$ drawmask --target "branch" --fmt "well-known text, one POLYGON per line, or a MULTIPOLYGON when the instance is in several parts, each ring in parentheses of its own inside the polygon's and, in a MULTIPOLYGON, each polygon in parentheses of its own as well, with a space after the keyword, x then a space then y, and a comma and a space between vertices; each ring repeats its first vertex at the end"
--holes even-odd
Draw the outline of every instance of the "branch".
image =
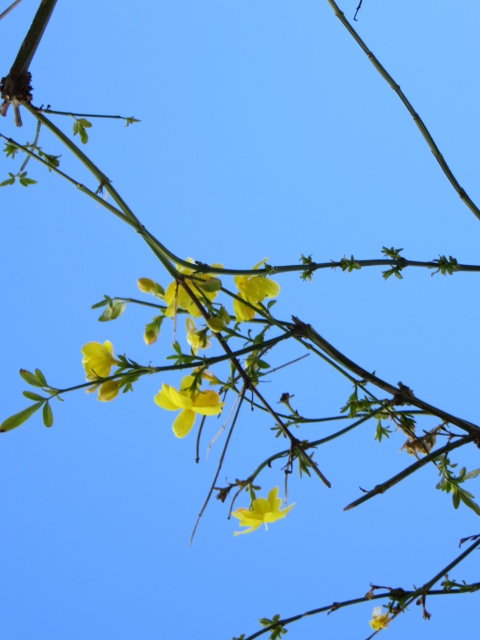
POLYGON ((460 185, 448 165, 423 121, 399 86, 366 45, 345 17, 344 13, 340 10, 337 4, 332 0, 327 0, 328 4, 332 7, 335 15, 360 47, 370 61, 381 76, 389 85, 398 96, 412 117, 421 134, 427 143, 435 158, 449 181, 462 200, 478 219, 480 219, 480 210, 460 185))

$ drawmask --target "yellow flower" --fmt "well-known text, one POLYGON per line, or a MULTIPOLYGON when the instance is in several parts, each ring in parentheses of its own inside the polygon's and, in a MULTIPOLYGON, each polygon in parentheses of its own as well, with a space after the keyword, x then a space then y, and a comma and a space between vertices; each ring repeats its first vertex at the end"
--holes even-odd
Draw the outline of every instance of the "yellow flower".
POLYGON ((373 610, 372 618, 369 622, 370 626, 374 631, 378 631, 385 628, 388 628, 388 623, 390 620, 388 612, 386 613, 382 613, 382 607, 375 607, 373 610))
POLYGON ((176 411, 181 410, 180 414, 175 418, 172 427, 174 433, 177 438, 183 438, 188 434, 193 426, 195 419, 195 414, 206 415, 216 415, 220 413, 225 403, 220 401, 219 394, 212 390, 200 391, 190 389, 194 381, 194 376, 188 375, 183 378, 180 384, 180 391, 164 383, 161 389, 154 398, 154 402, 162 408, 171 411, 176 411))
POLYGON ((210 341, 206 334, 207 330, 206 328, 201 330, 196 330, 196 326, 194 321, 190 317, 186 317, 186 323, 187 341, 191 347, 194 354, 197 354, 198 349, 206 349, 210 347, 210 341))
POLYGON ((119 384, 120 384, 118 380, 110 380, 100 385, 97 398, 100 401, 104 402, 108 402, 114 399, 118 395, 119 389, 119 384))
MULTIPOLYGON (((277 296, 280 290, 279 285, 266 277, 258 276, 244 276, 238 275, 234 277, 234 282, 239 292, 239 297, 254 305, 263 302, 264 298, 269 297, 273 298, 277 296)), ((252 320, 255 315, 255 310, 236 299, 235 298, 233 304, 235 317, 238 322, 252 320)), ((267 262, 267 257, 252 268, 258 269, 267 262)))
MULTIPOLYGON (((168 306, 165 312, 165 316, 170 317, 174 316, 177 308, 181 308, 194 317, 201 317, 201 313, 187 294, 183 288, 174 281, 167 288, 165 292, 165 300, 168 306)), ((219 280, 205 273, 199 273, 193 278, 186 278, 185 281, 188 287, 199 297, 201 303, 203 295, 210 301, 214 300, 221 285, 219 280)), ((177 265, 178 272, 188 276, 195 273, 195 268, 191 269, 185 268, 177 265)), ((214 264, 210 266, 218 268, 222 268, 222 264, 214 264)), ((187 258, 187 262, 195 264, 192 258, 187 258)))
POLYGON ((289 511, 293 508, 294 504, 291 505, 282 510, 280 508, 282 500, 277 497, 279 488, 275 486, 269 493, 267 499, 263 498, 258 498, 252 501, 250 509, 240 508, 233 512, 232 516, 239 519, 239 526, 249 527, 249 529, 238 532, 234 532, 235 536, 254 531, 263 523, 267 529, 267 523, 274 522, 285 517, 289 511))
POLYGON ((82 364, 85 370, 87 380, 93 380, 108 377, 112 366, 119 363, 113 356, 113 349, 112 345, 108 340, 103 344, 96 342, 92 342, 85 344, 81 351, 83 356, 82 364))

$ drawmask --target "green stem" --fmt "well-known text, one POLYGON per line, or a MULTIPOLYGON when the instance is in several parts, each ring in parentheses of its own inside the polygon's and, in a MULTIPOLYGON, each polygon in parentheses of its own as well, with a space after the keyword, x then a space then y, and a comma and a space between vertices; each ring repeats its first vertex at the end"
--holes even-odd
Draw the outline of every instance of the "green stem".
POLYGON ((39 108, 38 111, 45 113, 64 116, 68 116, 80 118, 80 117, 87 118, 93 118, 114 119, 129 120, 130 118, 118 115, 89 114, 77 113, 61 111, 51 109, 47 107, 48 108, 39 108))
MULTIPOLYGON (((37 122, 36 130, 34 140, 31 146, 32 150, 36 149, 39 137, 39 135, 41 127, 41 123, 37 122)), ((19 170, 18 174, 21 174, 27 165, 31 157, 30 155, 27 155, 19 170)))
POLYGON ((345 17, 344 13, 340 10, 337 4, 332 0, 327 0, 328 4, 332 7, 335 15, 365 54, 376 70, 380 75, 389 85, 398 96, 413 119, 422 136, 428 145, 437 162, 451 184, 462 200, 478 219, 480 219, 480 210, 470 198, 465 191, 460 185, 444 158, 423 121, 399 86, 360 37, 345 17))
POLYGON ((316 345, 331 358, 362 379, 371 383, 394 396, 398 400, 397 404, 403 403, 415 406, 427 413, 434 415, 440 418, 444 421, 455 425, 473 435, 478 435, 480 428, 474 424, 456 417, 448 413, 434 407, 414 396, 412 392, 407 392, 405 388, 396 387, 370 373, 349 359, 336 349, 317 333, 311 326, 304 323, 296 317, 293 317, 294 322, 298 328, 298 335, 305 337, 316 345))
POLYGON ((344 511, 349 510, 368 500, 377 495, 385 493, 389 489, 415 472, 423 466, 436 459, 442 455, 462 446, 472 441, 473 436, 466 436, 454 442, 452 442, 428 454, 388 480, 376 486, 370 491, 344 508, 344 511))
POLYGON ((102 198, 74 179, 49 163, 26 147, 20 144, 14 140, 0 133, 0 137, 24 152, 26 154, 45 166, 49 170, 59 175, 67 181, 74 185, 78 189, 94 200, 95 202, 105 208, 123 221, 131 226, 133 226, 130 220, 120 211, 108 203, 102 198))

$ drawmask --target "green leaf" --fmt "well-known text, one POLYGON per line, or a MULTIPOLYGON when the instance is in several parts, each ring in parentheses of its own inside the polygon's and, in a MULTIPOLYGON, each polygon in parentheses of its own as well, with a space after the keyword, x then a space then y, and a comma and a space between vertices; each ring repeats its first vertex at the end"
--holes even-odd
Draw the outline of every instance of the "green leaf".
POLYGON ((4 421, 0 426, 0 432, 6 432, 18 427, 26 421, 42 406, 43 402, 38 402, 23 410, 18 413, 11 416, 4 421))
POLYGON ((29 384, 36 387, 40 387, 47 386, 40 381, 37 377, 37 376, 27 370, 21 369, 19 372, 21 377, 29 384))
POLYGON ((111 300, 108 296, 105 296, 105 299, 91 306, 91 310, 92 309, 100 308, 108 304, 111 300))
POLYGON ((127 117, 125 127, 127 127, 132 124, 140 122, 140 120, 133 117, 127 117))
POLYGON ((61 155, 56 156, 51 154, 44 153, 38 146, 37 148, 37 152, 40 157, 44 158, 45 161, 52 167, 57 168, 60 164, 59 159, 61 155))
POLYGON ((480 474, 480 469, 476 469, 465 474, 467 475, 464 476, 464 480, 470 479, 476 477, 480 474))
POLYGON ((48 386, 46 379, 42 372, 37 368, 36 367, 35 372, 36 377, 42 385, 44 387, 48 386))
POLYGON ((47 400, 48 399, 40 395, 30 391, 24 391, 23 394, 25 397, 33 401, 38 402, 43 402, 47 400))
POLYGON ((458 509, 458 508, 460 501, 460 497, 461 495, 459 491, 458 490, 454 490, 452 493, 452 501, 454 508, 454 509, 458 509))
POLYGON ((6 186, 9 185, 13 185, 15 182, 15 176, 11 173, 9 171, 10 178, 0 183, 0 187, 6 186))
POLYGON ((38 181, 25 177, 27 176, 27 172, 23 172, 17 177, 19 177, 19 181, 22 186, 27 187, 32 184, 36 184, 37 182, 38 181))
POLYGON ((43 420, 45 427, 51 427, 53 423, 53 413, 50 405, 48 401, 44 405, 42 415, 43 413, 43 420))
POLYGON ((459 497, 461 501, 478 515, 480 516, 480 509, 479 505, 466 495, 464 491, 459 491, 459 497))
POLYGON ((16 154, 19 150, 15 145, 9 143, 5 143, 4 152, 7 157, 11 156, 13 160, 16 154))
POLYGON ((221 280, 212 276, 205 281, 200 284, 201 283, 196 283, 201 289, 207 292, 213 292, 217 291, 221 288, 222 284, 221 280))
POLYGON ((82 144, 86 144, 88 141, 88 135, 85 128, 89 128, 93 125, 89 121, 83 118, 79 119, 75 119, 73 126, 73 134, 74 136, 78 134, 80 138, 82 144))
POLYGON ((116 301, 109 304, 101 315, 98 319, 99 321, 104 322, 113 320, 119 317, 124 311, 126 307, 126 303, 120 301, 116 301))
POLYGON ((397 259, 401 258, 400 256, 400 252, 404 250, 402 249, 404 248, 396 249, 392 246, 389 250, 388 248, 384 246, 381 251, 385 256, 393 259, 397 259))

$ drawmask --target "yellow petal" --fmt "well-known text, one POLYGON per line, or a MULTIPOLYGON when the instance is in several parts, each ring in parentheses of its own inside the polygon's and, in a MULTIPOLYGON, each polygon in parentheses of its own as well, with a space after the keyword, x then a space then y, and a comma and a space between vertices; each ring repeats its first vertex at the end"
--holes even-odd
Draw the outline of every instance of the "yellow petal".
POLYGON ((249 279, 241 288, 242 297, 248 301, 254 304, 258 302, 262 299, 262 295, 261 284, 262 278, 256 277, 254 276, 249 279))
POLYGON ((280 498, 278 498, 278 493, 279 489, 278 486, 273 488, 269 491, 269 492, 267 500, 268 500, 269 506, 271 511, 278 510, 281 506, 281 502, 282 502, 280 498))
POLYGON ((174 405, 175 405, 177 409, 190 409, 193 403, 191 398, 185 393, 181 393, 177 391, 174 387, 169 387, 168 392, 169 398, 174 405))
POLYGON ((173 423, 172 428, 174 433, 177 438, 182 438, 186 436, 190 431, 193 426, 195 420, 195 416, 194 412, 188 409, 183 409, 180 413, 176 418, 173 423))
POLYGON ((269 523, 274 522, 285 517, 290 510, 295 506, 295 502, 284 509, 270 512, 266 513, 264 517, 264 522, 268 522, 269 523))
POLYGON ((280 286, 274 281, 270 280, 267 278, 263 278, 259 284, 259 288, 261 289, 262 295, 262 301, 264 297, 275 297, 279 294, 280 290, 280 286))
POLYGON ((255 312, 252 308, 247 306, 238 300, 234 298, 233 304, 233 308, 236 319, 239 322, 252 320, 255 316, 255 312))
POLYGON ((265 258, 252 267, 252 269, 256 270, 263 266, 263 265, 267 263, 268 259, 268 257, 265 258))
POLYGON ((154 396, 154 402, 159 406, 164 409, 172 411, 177 411, 179 407, 174 404, 170 398, 169 391, 169 386, 164 383, 161 390, 154 396))
POLYGON ((197 393, 194 397, 192 409, 195 412, 202 415, 216 415, 220 413, 225 403, 220 401, 219 394, 212 390, 209 390, 197 393))

